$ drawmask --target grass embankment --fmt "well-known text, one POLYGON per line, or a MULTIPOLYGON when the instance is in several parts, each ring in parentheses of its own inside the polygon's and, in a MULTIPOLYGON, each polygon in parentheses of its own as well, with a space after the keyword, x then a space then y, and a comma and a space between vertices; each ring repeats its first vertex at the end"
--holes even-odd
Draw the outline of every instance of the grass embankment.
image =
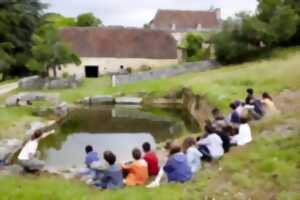
MULTIPOLYGON (((226 199, 230 200, 255 199, 296 200, 300 199, 300 100, 299 96, 283 102, 284 114, 250 124, 253 128, 254 142, 244 147, 234 148, 220 162, 207 166, 201 170, 194 181, 184 184, 172 184, 164 185, 159 188, 150 190, 142 187, 129 188, 115 191, 98 191, 75 181, 68 181, 55 177, 21 177, 17 176, 9 177, 0 177, 0 199, 53 199, 57 200, 64 199, 173 199, 226 199)), ((191 87, 195 92, 206 95, 211 104, 226 108, 229 101, 238 98, 242 98, 247 87, 253 87, 259 92, 268 91, 275 95, 285 89, 299 90, 300 82, 300 71, 299 67, 300 59, 300 52, 288 54, 285 58, 279 58, 256 62, 214 70, 202 73, 195 73, 162 80, 151 81, 112 88, 106 86, 107 82, 102 80, 88 80, 83 87, 76 90, 64 90, 60 91, 64 100, 71 101, 77 100, 85 96, 105 93, 110 94, 121 92, 128 94, 134 94, 140 91, 148 91, 153 95, 164 95, 181 87, 191 87)))
MULTIPOLYGON (((135 187, 112 191, 100 191, 85 185, 74 180, 72 181, 63 180, 57 177, 49 176, 37 177, 25 176, 18 176, 0 177, 0 182, 1 186, 0 191, 1 195, 0 199, 20 199, 24 200, 39 199, 51 199, 55 200, 74 199, 103 199, 107 200, 136 199, 163 199, 178 200, 218 199, 233 200, 248 199, 263 200, 267 199, 282 200, 298 200, 300 196, 300 133, 299 124, 291 130, 286 132, 276 132, 276 126, 288 123, 297 115, 290 115, 267 119, 254 124, 254 142, 249 145, 244 147, 234 148, 220 161, 211 165, 205 165, 206 167, 198 173, 196 179, 186 184, 167 184, 155 189, 149 189, 142 187, 135 187), (265 133, 255 132, 262 129, 269 130, 265 133), (263 128, 267 123, 269 128, 263 128)), ((300 120, 299 112, 297 118, 300 120)))
POLYGON ((61 100, 69 102, 74 102, 88 96, 107 94, 118 94, 137 95, 138 92, 144 91, 149 92, 152 97, 168 95, 171 91, 176 91, 183 87, 189 87, 195 92, 206 96, 210 104, 223 108, 227 107, 228 103, 234 99, 239 99, 244 98, 246 88, 253 87, 258 92, 267 91, 276 94, 285 89, 298 89, 300 85, 300 72, 299 68, 300 58, 300 48, 291 48, 275 51, 268 59, 237 65, 229 66, 205 72, 192 73, 175 77, 156 80, 147 81, 115 87, 111 87, 111 79, 107 76, 97 79, 87 79, 82 87, 74 89, 50 90, 42 90, 45 92, 57 92, 61 94, 61 100))

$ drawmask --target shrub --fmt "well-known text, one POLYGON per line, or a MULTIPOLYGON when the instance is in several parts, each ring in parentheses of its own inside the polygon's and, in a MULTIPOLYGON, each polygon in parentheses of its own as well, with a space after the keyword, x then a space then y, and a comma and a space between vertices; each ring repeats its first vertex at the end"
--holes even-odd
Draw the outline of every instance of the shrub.
POLYGON ((126 69, 128 73, 132 73, 132 71, 133 71, 131 67, 129 67, 126 69))
POLYGON ((66 79, 70 77, 68 76, 70 76, 68 72, 64 72, 62 75, 63 78, 66 79))
POLYGON ((188 33, 184 38, 180 46, 186 53, 186 61, 191 62, 199 61, 210 57, 210 48, 203 48, 203 43, 204 41, 202 35, 197 33, 188 33))
POLYGON ((150 71, 151 69, 151 67, 146 65, 141 65, 140 70, 143 71, 150 71))

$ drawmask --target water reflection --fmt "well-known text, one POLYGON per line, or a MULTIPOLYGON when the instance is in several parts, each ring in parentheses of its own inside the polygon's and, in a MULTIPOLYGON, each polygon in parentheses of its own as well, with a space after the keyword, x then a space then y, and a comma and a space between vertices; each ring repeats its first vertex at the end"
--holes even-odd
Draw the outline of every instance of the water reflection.
MULTIPOLYGON (((116 152, 117 156, 118 162, 127 161, 132 159, 131 154, 132 148, 136 147, 140 147, 145 141, 150 142, 155 149, 155 142, 153 137, 149 134, 128 134, 124 133, 120 134, 100 134, 78 133, 73 133, 75 134, 68 135, 65 141, 61 145, 59 149, 54 147, 44 148, 42 146, 41 150, 42 158, 46 161, 48 165, 52 166, 61 167, 71 167, 75 166, 78 167, 84 166, 84 161, 85 153, 84 149, 87 144, 92 145, 97 152, 101 155, 106 150, 110 150, 116 152)), ((52 137, 55 138, 54 134, 52 137)))
POLYGON ((81 166, 84 158, 84 147, 89 144, 93 145, 98 152, 101 153, 106 150, 111 150, 116 153, 120 161, 125 161, 131 158, 131 150, 136 147, 141 147, 142 143, 146 141, 151 142, 154 146, 156 142, 162 142, 168 139, 178 137, 187 130, 197 130, 194 126, 190 126, 193 121, 186 118, 181 110, 167 108, 150 108, 101 106, 102 107, 92 107, 88 109, 82 109, 76 110, 70 114, 66 120, 61 126, 55 135, 50 136, 41 142, 40 149, 43 158, 49 165, 66 166, 81 166))

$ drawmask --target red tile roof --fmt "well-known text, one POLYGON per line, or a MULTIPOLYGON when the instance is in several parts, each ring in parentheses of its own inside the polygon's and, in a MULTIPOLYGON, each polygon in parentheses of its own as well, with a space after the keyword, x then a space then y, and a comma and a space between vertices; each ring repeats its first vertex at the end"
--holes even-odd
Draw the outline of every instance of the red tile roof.
POLYGON ((198 25, 201 24, 202 28, 209 29, 214 29, 220 27, 220 20, 218 19, 218 15, 217 10, 201 11, 195 11, 175 10, 158 10, 155 17, 152 22, 152 26, 154 29, 167 30, 172 30, 172 27, 174 23, 176 27, 176 30, 193 29, 197 29, 198 25))
POLYGON ((176 59, 177 57, 176 41, 170 34, 162 31, 131 28, 109 27, 90 27, 86 28, 74 27, 66 28, 60 30, 63 39, 70 45, 73 50, 82 57, 102 57, 125 58, 140 58, 163 59, 176 59))

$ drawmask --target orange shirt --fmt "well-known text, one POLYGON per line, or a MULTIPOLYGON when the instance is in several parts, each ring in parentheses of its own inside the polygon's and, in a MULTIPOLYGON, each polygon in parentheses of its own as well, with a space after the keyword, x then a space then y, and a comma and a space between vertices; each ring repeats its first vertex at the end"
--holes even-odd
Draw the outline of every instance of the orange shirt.
POLYGON ((125 184, 129 186, 140 185, 144 185, 148 179, 148 168, 147 164, 145 160, 141 159, 142 160, 134 161, 131 164, 125 165, 122 166, 123 169, 128 170, 129 173, 126 179, 125 180, 125 184))

